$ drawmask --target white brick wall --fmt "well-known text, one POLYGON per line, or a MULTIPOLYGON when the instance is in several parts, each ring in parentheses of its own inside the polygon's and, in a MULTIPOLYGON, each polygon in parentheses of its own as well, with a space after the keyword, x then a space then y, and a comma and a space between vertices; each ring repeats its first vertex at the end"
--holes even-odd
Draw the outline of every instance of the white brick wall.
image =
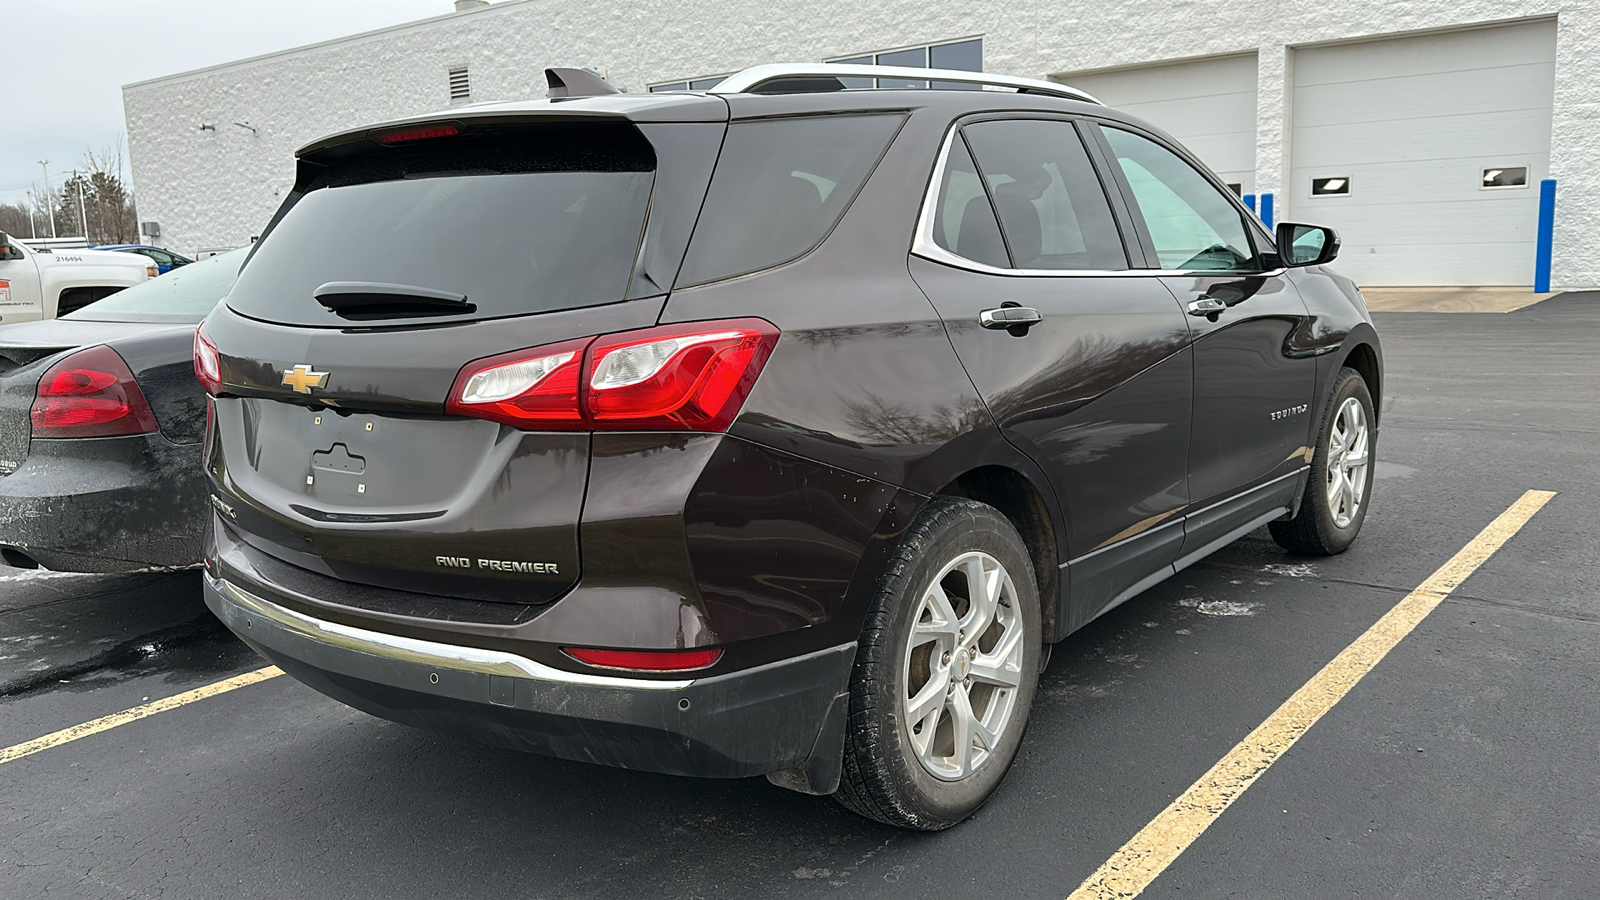
POLYGON ((243 244, 264 225, 293 181, 293 149, 341 128, 447 107, 447 68, 469 64, 474 101, 542 97, 544 66, 595 66, 618 86, 639 91, 648 83, 725 72, 764 62, 803 61, 982 35, 986 70, 1031 76, 1248 51, 1259 52, 1256 190, 1284 195, 1293 47, 1537 17, 1558 17, 1552 174, 1559 182, 1554 282, 1565 288, 1600 286, 1600 0, 1349 0, 1331 5, 1323 0, 1104 0, 1098 2, 881 0, 877 3, 712 2, 505 0, 492 6, 268 56, 127 86, 124 95, 133 177, 141 219, 161 222, 163 243, 180 250, 243 244), (232 125, 247 118, 259 133, 232 125))

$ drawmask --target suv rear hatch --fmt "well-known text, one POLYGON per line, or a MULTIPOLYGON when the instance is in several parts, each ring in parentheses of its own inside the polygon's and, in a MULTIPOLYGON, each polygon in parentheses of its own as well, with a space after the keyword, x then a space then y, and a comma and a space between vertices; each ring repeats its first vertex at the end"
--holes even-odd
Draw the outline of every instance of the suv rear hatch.
POLYGON ((690 120, 636 122, 552 103, 550 115, 485 115, 379 129, 321 142, 302 152, 297 188, 264 235, 224 305, 209 317, 201 333, 216 355, 216 443, 207 456, 224 521, 254 548, 297 566, 350 581, 446 596, 525 603, 553 601, 579 580, 578 528, 588 472, 589 433, 571 424, 546 429, 445 413, 463 367, 487 357, 654 325, 683 255, 725 128, 726 104, 716 99, 684 98, 676 104, 644 103, 652 114, 690 120))

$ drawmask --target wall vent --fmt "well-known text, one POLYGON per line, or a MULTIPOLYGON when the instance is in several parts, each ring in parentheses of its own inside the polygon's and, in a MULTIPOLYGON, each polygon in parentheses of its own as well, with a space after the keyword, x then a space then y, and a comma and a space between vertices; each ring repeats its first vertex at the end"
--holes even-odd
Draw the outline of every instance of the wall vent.
POLYGON ((471 93, 468 67, 463 67, 448 69, 449 96, 451 104, 471 102, 471 93))

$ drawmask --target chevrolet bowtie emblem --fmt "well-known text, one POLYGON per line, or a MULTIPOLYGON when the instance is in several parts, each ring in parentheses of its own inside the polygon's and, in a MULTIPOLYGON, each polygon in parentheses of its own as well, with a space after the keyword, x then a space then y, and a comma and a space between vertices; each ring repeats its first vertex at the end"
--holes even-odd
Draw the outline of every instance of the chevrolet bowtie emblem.
POLYGON ((293 388, 296 392, 309 394, 313 388, 320 388, 325 386, 329 373, 313 371, 308 365, 296 365, 290 370, 286 370, 283 375, 282 384, 293 388))

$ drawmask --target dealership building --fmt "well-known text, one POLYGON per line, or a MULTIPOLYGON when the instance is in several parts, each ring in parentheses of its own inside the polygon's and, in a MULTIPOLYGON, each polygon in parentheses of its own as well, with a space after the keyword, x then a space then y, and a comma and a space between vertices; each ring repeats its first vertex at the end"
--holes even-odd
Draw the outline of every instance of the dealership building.
POLYGON ((623 90, 706 89, 727 73, 761 63, 843 61, 977 70, 1064 81, 1168 130, 1205 160, 1223 179, 1277 218, 1332 225, 1345 241, 1338 268, 1368 286, 1534 286, 1542 210, 1554 214, 1549 236, 1550 283, 1557 289, 1600 287, 1600 2, 1305 0, 1167 0, 944 2, 804 3, 510 0, 489 4, 440 0, 443 16, 126 86, 123 94, 139 219, 160 229, 153 241, 180 251, 242 245, 258 233, 294 183, 293 150, 331 131, 467 104, 544 96, 546 66, 591 67, 623 90))

